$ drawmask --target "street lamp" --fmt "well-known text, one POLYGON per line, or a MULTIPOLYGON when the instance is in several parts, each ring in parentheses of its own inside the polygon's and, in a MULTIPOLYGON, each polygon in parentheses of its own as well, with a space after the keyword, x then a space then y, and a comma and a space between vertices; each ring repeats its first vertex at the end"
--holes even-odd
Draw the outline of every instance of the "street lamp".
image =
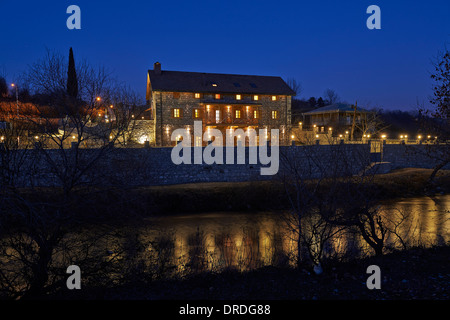
POLYGON ((11 86, 11 87, 15 88, 16 94, 16 103, 17 113, 17 117, 19 114, 19 108, 18 93, 18 88, 16 84, 12 83, 11 86))
MULTIPOLYGON (((101 97, 99 96, 98 95, 95 99, 94 103, 94 107, 96 110, 97 106, 95 102, 99 102, 101 101, 101 97)), ((105 117, 107 113, 106 107, 105 110, 105 117)), ((98 105, 99 109, 98 109, 100 112, 101 108, 100 110, 100 105, 98 105)), ((99 112, 98 114, 100 118, 101 114, 101 113, 99 112)))

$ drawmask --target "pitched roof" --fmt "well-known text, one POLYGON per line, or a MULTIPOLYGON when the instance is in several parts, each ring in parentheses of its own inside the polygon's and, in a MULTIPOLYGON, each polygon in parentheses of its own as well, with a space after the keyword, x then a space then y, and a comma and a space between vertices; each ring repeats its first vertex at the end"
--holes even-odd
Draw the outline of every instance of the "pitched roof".
POLYGON ((149 70, 148 73, 150 81, 151 90, 156 91, 191 92, 206 93, 262 94, 285 95, 296 95, 285 82, 281 77, 271 76, 259 76, 247 75, 225 74, 190 72, 170 71, 163 70, 159 72, 155 72, 155 70, 149 70))
MULTIPOLYGON (((342 112, 354 112, 353 105, 349 104, 340 103, 336 103, 336 104, 329 105, 319 108, 303 113, 304 115, 317 114, 323 113, 342 112)), ((359 107, 357 107, 357 111, 360 112, 371 112, 367 110, 359 107)))

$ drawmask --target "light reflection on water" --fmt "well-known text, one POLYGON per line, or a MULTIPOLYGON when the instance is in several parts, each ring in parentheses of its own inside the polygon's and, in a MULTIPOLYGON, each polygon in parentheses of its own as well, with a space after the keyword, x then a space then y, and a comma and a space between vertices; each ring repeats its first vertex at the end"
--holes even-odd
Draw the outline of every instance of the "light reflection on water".
MULTIPOLYGON (((146 239, 164 238, 169 239, 173 245, 172 257, 179 270, 183 270, 187 264, 201 270, 228 267, 233 267, 243 270, 268 265, 293 263, 297 251, 296 238, 296 233, 288 228, 281 212, 261 212, 253 213, 219 212, 221 213, 187 214, 155 218, 150 220, 151 229, 147 228, 142 233, 146 239)), ((387 202, 381 206, 380 211, 387 226, 397 234, 390 234, 386 240, 386 247, 400 249, 406 246, 442 244, 450 242, 450 195, 442 195, 431 198, 425 197, 397 200, 387 202)), ((343 255, 353 250, 352 254, 362 255, 371 251, 360 237, 356 237, 346 234, 330 241, 327 251, 343 255)))

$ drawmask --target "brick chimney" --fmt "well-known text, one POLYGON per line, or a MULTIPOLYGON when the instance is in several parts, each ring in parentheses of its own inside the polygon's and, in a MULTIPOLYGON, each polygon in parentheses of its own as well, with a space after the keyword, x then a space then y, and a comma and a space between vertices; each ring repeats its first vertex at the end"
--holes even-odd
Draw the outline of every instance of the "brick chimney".
POLYGON ((154 65, 154 70, 155 74, 160 75, 161 73, 161 64, 159 62, 155 62, 154 65))

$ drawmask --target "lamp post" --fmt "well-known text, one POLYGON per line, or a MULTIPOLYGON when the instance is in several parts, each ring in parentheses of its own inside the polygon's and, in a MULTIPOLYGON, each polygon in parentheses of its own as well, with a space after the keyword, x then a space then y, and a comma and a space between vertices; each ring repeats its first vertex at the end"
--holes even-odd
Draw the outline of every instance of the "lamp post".
POLYGON ((16 84, 13 83, 12 82, 11 87, 15 88, 16 94, 16 104, 17 112, 17 116, 19 116, 19 107, 18 92, 18 88, 16 84))
POLYGON ((98 112, 99 118, 101 115, 100 110, 101 112, 100 105, 101 98, 102 97, 98 96, 95 98, 94 105, 95 110, 98 106, 99 109, 98 110, 99 114, 98 112))

